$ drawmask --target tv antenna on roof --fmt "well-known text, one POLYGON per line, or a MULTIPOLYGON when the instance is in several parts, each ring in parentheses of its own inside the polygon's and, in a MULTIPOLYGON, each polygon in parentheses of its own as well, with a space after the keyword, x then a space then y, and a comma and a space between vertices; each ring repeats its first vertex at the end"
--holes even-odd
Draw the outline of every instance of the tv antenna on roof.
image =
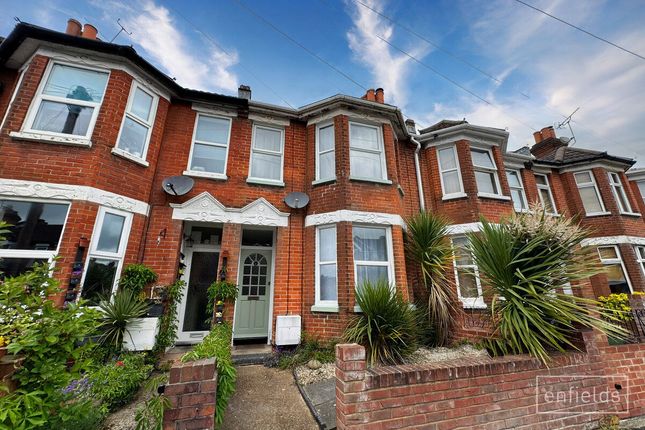
POLYGON ((576 138, 571 125, 572 118, 575 113, 581 108, 577 107, 572 113, 561 122, 556 125, 556 128, 559 129, 564 128, 562 127, 568 126, 572 136, 567 142, 572 144, 569 146, 573 146, 576 142, 576 138))
POLYGON ((132 35, 132 32, 127 31, 120 21, 120 18, 117 18, 117 23, 120 27, 120 29, 117 33, 110 41, 111 44, 122 32, 124 32, 130 36, 132 35))

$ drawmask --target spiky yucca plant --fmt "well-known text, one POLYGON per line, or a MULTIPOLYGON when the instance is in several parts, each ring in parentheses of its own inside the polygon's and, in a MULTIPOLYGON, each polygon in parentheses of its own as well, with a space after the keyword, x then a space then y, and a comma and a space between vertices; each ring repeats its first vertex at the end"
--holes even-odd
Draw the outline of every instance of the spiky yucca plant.
POLYGON ((102 312, 101 325, 102 334, 100 340, 102 344, 113 347, 116 351, 120 351, 126 334, 130 336, 127 326, 138 318, 145 316, 148 310, 148 305, 135 296, 134 292, 128 289, 123 289, 114 294, 112 300, 106 299, 102 299, 99 303, 99 308, 102 312))
POLYGON ((417 349, 418 325, 413 308, 396 292, 396 288, 388 284, 386 280, 382 279, 375 283, 365 282, 356 289, 356 303, 361 309, 361 313, 357 314, 350 322, 343 336, 343 340, 350 343, 358 343, 366 348, 367 360, 370 366, 377 364, 401 364, 403 360, 417 349))
POLYGON ((519 214, 498 224, 482 221, 482 229, 480 233, 470 235, 470 245, 484 283, 493 293, 493 303, 491 309, 495 330, 492 337, 484 342, 493 354, 528 353, 547 363, 553 351, 564 351, 567 347, 576 349, 573 339, 574 334, 580 327, 593 328, 618 337, 625 336, 624 331, 606 319, 600 318, 601 310, 597 301, 561 293, 563 287, 567 287, 571 281, 585 281, 590 277, 602 271, 588 249, 580 246, 587 233, 571 219, 546 215, 544 210, 538 206, 529 213, 519 214))
POLYGON ((452 266, 453 252, 447 233, 448 221, 444 218, 428 212, 422 211, 407 220, 407 233, 405 247, 407 256, 418 265, 421 272, 423 285, 428 293, 428 316, 435 332, 435 341, 438 346, 444 345, 448 342, 450 333, 450 326, 454 309, 451 294, 451 284, 446 276, 452 266))

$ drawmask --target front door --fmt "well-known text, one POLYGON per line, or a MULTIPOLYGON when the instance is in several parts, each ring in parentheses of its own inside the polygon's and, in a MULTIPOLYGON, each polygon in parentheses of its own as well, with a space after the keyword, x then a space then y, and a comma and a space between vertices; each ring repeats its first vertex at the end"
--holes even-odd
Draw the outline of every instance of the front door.
POLYGON ((239 276, 239 293, 236 307, 234 337, 238 339, 267 338, 268 337, 271 278, 271 260, 272 250, 242 249, 241 254, 239 276))
POLYGON ((217 279, 219 253, 211 250, 193 250, 188 252, 186 256, 188 285, 184 292, 179 318, 179 324, 178 341, 184 343, 198 343, 209 332, 212 315, 208 315, 206 309, 208 300, 207 293, 208 287, 217 279))

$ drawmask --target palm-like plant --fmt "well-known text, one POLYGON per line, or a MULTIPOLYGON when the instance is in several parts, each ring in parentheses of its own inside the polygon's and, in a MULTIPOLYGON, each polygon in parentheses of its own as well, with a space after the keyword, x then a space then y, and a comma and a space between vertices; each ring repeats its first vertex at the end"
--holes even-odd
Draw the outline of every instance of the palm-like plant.
POLYGON ((552 351, 564 351, 567 347, 576 348, 572 338, 580 327, 593 328, 619 337, 625 335, 624 331, 613 324, 611 320, 600 318, 601 310, 598 301, 565 294, 561 292, 572 281, 584 281, 602 271, 589 254, 589 250, 580 246, 587 233, 571 219, 549 216, 539 207, 535 207, 531 213, 520 214, 498 224, 491 224, 483 219, 481 232, 470 236, 470 246, 484 282, 494 293, 491 309, 495 331, 485 344, 493 354, 528 353, 547 363, 552 351))
POLYGON ((422 211, 407 220, 406 255, 419 266, 423 284, 428 294, 428 316, 435 332, 435 343, 440 346, 448 343, 450 332, 450 326, 454 309, 451 293, 451 283, 446 275, 452 265, 453 252, 448 237, 447 220, 431 213, 422 211))
POLYGON ((414 311, 393 286, 389 285, 387 281, 382 279, 375 283, 365 282, 356 289, 356 303, 362 311, 353 318, 344 334, 344 341, 351 343, 358 343, 366 348, 367 361, 371 366, 377 363, 386 364, 399 364, 417 348, 418 330, 419 325, 414 311))
POLYGON ((113 297, 111 301, 107 299, 102 299, 98 305, 103 314, 101 327, 102 331, 101 339, 101 343, 113 347, 117 350, 121 349, 123 341, 125 335, 129 333, 127 326, 137 318, 143 317, 148 312, 148 305, 137 297, 134 292, 128 289, 124 289, 117 292, 113 297))

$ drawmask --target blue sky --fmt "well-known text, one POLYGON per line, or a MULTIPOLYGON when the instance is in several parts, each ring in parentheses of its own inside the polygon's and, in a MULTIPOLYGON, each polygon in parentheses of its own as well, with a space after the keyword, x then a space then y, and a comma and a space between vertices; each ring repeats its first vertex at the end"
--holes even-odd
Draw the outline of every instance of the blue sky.
MULTIPOLYGON (((0 0, 3 12, 0 17, 0 34, 7 35, 15 24, 13 18, 63 31, 69 16, 98 26, 100 38, 108 41, 118 32, 117 17, 133 35, 121 33, 114 42, 133 45, 139 53, 185 86, 235 95, 238 84, 250 84, 255 100, 298 107, 337 93, 362 96, 364 87, 384 87, 386 102, 398 105, 406 115, 424 127, 444 118, 467 119, 470 123, 509 129, 511 149, 532 143, 533 130, 558 123, 580 106, 571 123, 579 146, 637 158, 641 167, 645 164, 645 62, 560 23, 513 0, 467 1, 323 0, 293 1, 226 0, 193 2, 172 0, 92 0, 88 1, 36 0, 0 0), (246 8, 267 20, 351 78, 355 83, 316 59, 263 22, 246 8), (397 21, 397 25, 368 9, 363 3, 397 21)), ((529 3, 645 56, 645 3, 638 0, 527 0, 529 3)), ((558 135, 569 135, 569 129, 561 129, 558 135)))

